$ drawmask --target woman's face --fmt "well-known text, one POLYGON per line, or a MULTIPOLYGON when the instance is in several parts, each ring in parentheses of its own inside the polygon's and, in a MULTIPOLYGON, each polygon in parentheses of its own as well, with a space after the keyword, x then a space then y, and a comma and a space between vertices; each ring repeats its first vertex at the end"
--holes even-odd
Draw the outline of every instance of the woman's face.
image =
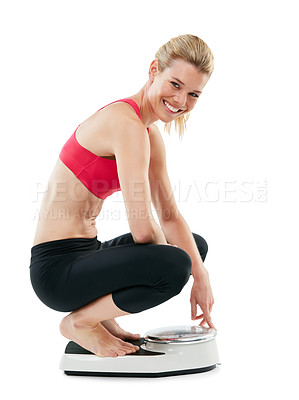
POLYGON ((158 61, 154 60, 151 64, 149 74, 149 78, 151 85, 148 94, 150 103, 157 118, 166 123, 171 121, 181 115, 191 111, 194 107, 202 91, 208 80, 208 75, 197 71, 196 67, 189 63, 181 59, 175 59, 169 68, 167 68, 162 72, 158 71, 158 61))

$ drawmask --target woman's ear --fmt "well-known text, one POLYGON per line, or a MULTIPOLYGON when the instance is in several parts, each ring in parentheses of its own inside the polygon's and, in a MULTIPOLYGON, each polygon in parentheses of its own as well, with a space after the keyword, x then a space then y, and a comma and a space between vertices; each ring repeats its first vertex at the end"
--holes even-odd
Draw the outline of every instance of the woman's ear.
POLYGON ((155 77, 158 72, 158 61, 159 60, 155 59, 151 62, 149 70, 149 78, 152 83, 155 77))

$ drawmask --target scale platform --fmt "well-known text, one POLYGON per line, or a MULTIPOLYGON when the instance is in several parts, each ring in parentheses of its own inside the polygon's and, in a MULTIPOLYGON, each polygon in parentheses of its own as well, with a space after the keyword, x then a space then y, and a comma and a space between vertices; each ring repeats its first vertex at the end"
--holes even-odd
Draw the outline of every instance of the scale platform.
POLYGON ((95 376, 136 377, 161 377, 206 372, 214 369, 219 362, 218 352, 215 338, 217 333, 214 329, 198 326, 187 326, 183 325, 158 328, 146 332, 144 336, 138 340, 128 342, 141 347, 137 352, 123 356, 113 357, 99 357, 88 351, 72 341, 68 343, 60 363, 60 369, 64 371, 66 375, 89 376, 95 376))

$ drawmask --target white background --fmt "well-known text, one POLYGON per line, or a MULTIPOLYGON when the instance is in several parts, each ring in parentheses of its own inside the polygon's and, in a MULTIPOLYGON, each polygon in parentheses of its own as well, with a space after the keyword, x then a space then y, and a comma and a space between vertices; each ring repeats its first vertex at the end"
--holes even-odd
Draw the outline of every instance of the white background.
MULTIPOLYGON (((163 394, 175 398, 189 395, 199 398, 257 399, 278 397, 298 399, 298 363, 298 308, 297 285, 298 254, 296 250, 298 237, 298 146, 295 141, 298 130, 298 27, 295 1, 149 1, 27 1, 2 2, 0 10, 1 48, 1 238, 1 364, 2 391, 7 399, 27 395, 29 399, 138 398, 153 399, 163 394), (49 309, 34 295, 29 278, 30 254, 42 195, 61 148, 78 124, 110 101, 135 94, 147 81, 148 68, 158 48, 172 37, 187 33, 196 34, 208 44, 215 56, 215 70, 188 122, 188 128, 182 143, 173 129, 170 137, 161 128, 167 150, 168 170, 179 208, 191 230, 206 238, 210 248, 205 264, 209 272, 215 300, 212 317, 218 331, 217 342, 222 365, 209 373, 156 379, 67 377, 57 368, 67 340, 59 334, 58 325, 64 314, 49 309)), ((191 326, 189 297, 192 283, 192 277, 182 292, 164 304, 139 314, 122 317, 117 320, 125 329, 142 334, 156 327, 186 324, 191 326)), ((102 213, 107 216, 97 221, 99 240, 104 241, 129 231, 121 195, 120 191, 106 200, 102 213), (115 209, 119 219, 109 215, 115 209)))

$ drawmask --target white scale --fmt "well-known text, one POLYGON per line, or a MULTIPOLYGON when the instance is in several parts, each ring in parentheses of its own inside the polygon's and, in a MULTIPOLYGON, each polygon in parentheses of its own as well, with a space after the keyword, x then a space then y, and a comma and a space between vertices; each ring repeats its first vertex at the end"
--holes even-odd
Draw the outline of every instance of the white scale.
POLYGON ((130 377, 160 377, 185 374, 198 373, 213 370, 219 362, 218 352, 215 338, 217 333, 214 329, 198 326, 171 326, 151 330, 145 333, 144 337, 133 341, 126 340, 140 347, 139 351, 124 356, 112 357, 99 357, 71 341, 67 345, 59 367, 68 375, 107 376, 130 377))

